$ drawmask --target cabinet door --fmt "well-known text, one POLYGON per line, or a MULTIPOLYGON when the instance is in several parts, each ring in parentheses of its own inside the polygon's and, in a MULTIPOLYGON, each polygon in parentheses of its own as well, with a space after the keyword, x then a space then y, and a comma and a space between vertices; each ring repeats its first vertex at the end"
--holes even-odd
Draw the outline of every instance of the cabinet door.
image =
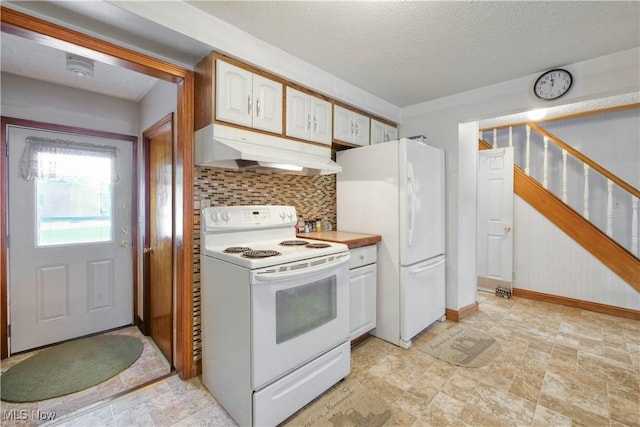
POLYGON ((346 109, 336 105, 334 108, 334 139, 346 142, 352 142, 353 138, 353 130, 352 111, 346 109))
POLYGON ((362 146, 369 145, 369 136, 370 118, 366 116, 353 112, 353 120, 354 126, 353 143, 362 146))
POLYGON ((368 265, 350 270, 350 330, 351 332, 350 339, 354 339, 376 327, 376 263, 368 265))
POLYGON ((311 136, 311 140, 313 141, 330 145, 332 140, 332 117, 331 113, 332 104, 329 102, 319 98, 311 97, 312 124, 311 127, 312 131, 311 136))
POLYGON ((386 141, 385 136, 385 132, 386 126, 385 124, 371 118, 371 142, 370 140, 371 145, 381 143, 386 141))
POLYGON ((310 140, 311 134, 311 124, 310 95, 299 91, 290 87, 286 87, 286 135, 292 137, 310 140))
POLYGON ((395 127, 390 126, 386 126, 386 141, 394 141, 398 139, 398 129, 395 127))
POLYGON ((252 126, 252 73, 239 67, 218 60, 216 63, 216 119, 247 126, 252 126))
POLYGON ((254 100, 253 113, 253 120, 252 124, 253 128, 265 130, 277 133, 282 133, 282 94, 283 89, 282 84, 255 74, 253 76, 253 96, 254 100))

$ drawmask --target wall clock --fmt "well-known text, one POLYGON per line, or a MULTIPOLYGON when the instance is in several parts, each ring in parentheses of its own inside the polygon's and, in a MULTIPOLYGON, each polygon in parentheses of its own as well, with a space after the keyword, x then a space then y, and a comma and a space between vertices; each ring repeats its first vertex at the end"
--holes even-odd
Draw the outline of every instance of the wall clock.
POLYGON ((573 82, 573 78, 570 72, 564 69, 552 69, 539 76, 534 85, 533 89, 536 96, 544 100, 553 100, 559 98, 569 91, 573 82))

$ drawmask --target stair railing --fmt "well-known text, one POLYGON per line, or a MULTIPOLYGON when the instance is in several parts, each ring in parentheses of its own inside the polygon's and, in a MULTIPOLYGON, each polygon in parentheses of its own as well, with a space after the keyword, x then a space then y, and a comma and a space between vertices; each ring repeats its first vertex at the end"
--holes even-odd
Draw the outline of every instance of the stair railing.
POLYGON ((480 139, 488 142, 495 148, 507 146, 514 147, 515 162, 528 175, 540 182, 544 188, 550 191, 567 204, 637 258, 639 253, 638 234, 638 201, 640 197, 640 191, 585 155, 533 122, 528 122, 523 124, 502 126, 480 130, 480 139), (579 171, 583 181, 581 187, 582 196, 580 201, 570 190, 575 189, 579 171), (624 222, 617 230, 624 230, 624 234, 615 231, 614 218, 624 222), (616 215, 613 211, 623 207, 628 209, 616 215), (490 133, 491 138, 484 138, 485 133, 490 133), (592 193, 600 196, 593 200, 592 193))

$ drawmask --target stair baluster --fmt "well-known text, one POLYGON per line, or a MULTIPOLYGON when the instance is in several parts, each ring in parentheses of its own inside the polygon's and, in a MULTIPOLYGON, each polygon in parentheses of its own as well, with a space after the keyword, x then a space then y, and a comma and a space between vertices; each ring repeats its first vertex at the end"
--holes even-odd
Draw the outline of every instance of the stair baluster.
POLYGON ((631 251, 637 258, 639 253, 638 242, 638 198, 634 196, 630 196, 632 197, 632 220, 631 243, 631 251))
POLYGON ((543 187, 548 190, 548 151, 549 139, 545 135, 544 140, 544 146, 543 167, 543 187))
POLYGON ((525 128, 526 130, 526 143, 525 164, 525 171, 526 175, 530 176, 530 139, 531 129, 527 124, 525 128))
POLYGON ((585 163, 583 164, 584 170, 584 189, 583 200, 584 198, 583 207, 583 217, 589 221, 589 172, 590 166, 585 163))
POLYGON ((606 233, 609 237, 613 237, 613 181, 607 178, 607 208, 606 229, 606 233))
POLYGON ((562 149, 562 163, 563 161, 562 170, 562 200, 566 205, 567 203, 568 197, 567 193, 568 193, 567 170, 567 157, 568 153, 567 153, 566 149, 562 149))

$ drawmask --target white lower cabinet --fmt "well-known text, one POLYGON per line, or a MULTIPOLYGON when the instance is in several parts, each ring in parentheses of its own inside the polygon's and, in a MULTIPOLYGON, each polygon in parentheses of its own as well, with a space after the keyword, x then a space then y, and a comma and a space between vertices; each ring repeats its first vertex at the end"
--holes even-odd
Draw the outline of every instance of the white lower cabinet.
POLYGON ((350 339, 352 340, 368 332, 376 327, 376 311, 377 261, 376 245, 372 245, 350 250, 350 339))

